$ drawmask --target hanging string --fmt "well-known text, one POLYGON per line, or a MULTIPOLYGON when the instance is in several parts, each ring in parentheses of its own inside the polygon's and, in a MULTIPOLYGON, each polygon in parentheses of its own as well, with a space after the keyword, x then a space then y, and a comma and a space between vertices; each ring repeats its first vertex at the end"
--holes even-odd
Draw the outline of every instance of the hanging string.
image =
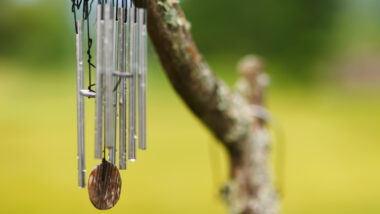
POLYGON ((94 0, 91 0, 91 2, 89 8, 89 13, 90 15, 92 11, 92 7, 94 0))
POLYGON ((79 11, 82 1, 82 0, 80 1, 76 0, 78 1, 72 0, 72 11, 74 18, 75 33, 78 34, 78 30, 77 21, 76 9, 78 9, 79 11))
POLYGON ((77 7, 78 11, 80 7, 80 5, 81 5, 83 0, 77 0, 78 9, 77 7))
MULTIPOLYGON (((100 0, 102 1, 101 10, 101 20, 104 20, 104 9, 105 11, 104 5, 107 4, 107 0, 100 0)), ((106 161, 106 146, 104 141, 103 144, 103 156, 102 163, 105 163, 106 161)), ((104 175, 104 169, 103 171, 103 177, 104 175)))
POLYGON ((124 23, 128 22, 127 21, 127 16, 128 12, 127 5, 127 0, 123 0, 123 4, 124 18, 124 23))
POLYGON ((137 23, 137 8, 135 5, 134 10, 135 10, 134 17, 134 23, 137 23))
POLYGON ((101 5, 101 20, 104 20, 104 8, 105 0, 99 0, 99 2, 101 5))
POLYGON ((89 83, 88 90, 94 92, 92 89, 93 86, 95 86, 95 84, 92 84, 91 72, 91 68, 96 68, 96 67, 91 61, 92 57, 91 52, 92 43, 93 41, 91 37, 90 36, 89 10, 89 0, 84 0, 83 9, 83 19, 87 21, 87 29, 88 47, 87 52, 88 58, 87 63, 88 61, 89 69, 89 83))
POLYGON ((116 13, 115 20, 118 21, 119 19, 118 17, 119 13, 119 9, 118 11, 119 5, 119 0, 117 0, 116 3, 116 13))
MULTIPOLYGON (((123 17, 122 15, 123 20, 122 20, 125 24, 127 21, 128 10, 127 7, 127 0, 122 0, 122 6, 124 18, 123 17)), ((122 77, 119 77, 117 82, 114 87, 113 92, 116 92, 121 82, 122 77)), ((119 19, 118 9, 117 11, 116 9, 116 21, 120 20, 119 19)), ((117 2, 117 9, 118 7, 118 0, 117 2)))
POLYGON ((103 145, 103 161, 106 161, 106 146, 104 142, 103 145))

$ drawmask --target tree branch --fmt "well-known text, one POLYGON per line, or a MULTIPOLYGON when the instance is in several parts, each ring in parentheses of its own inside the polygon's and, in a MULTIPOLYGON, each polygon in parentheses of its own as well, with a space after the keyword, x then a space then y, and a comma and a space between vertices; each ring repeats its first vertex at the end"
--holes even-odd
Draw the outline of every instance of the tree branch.
MULTIPOLYGON (((176 91, 182 98, 193 112, 204 122, 221 141, 227 144, 231 144, 240 141, 244 136, 251 123, 249 119, 245 117, 248 109, 243 112, 236 110, 238 106, 246 106, 244 99, 237 99, 225 84, 214 75, 196 47, 189 30, 190 25, 186 20, 182 11, 177 2, 173 0, 164 1, 150 0, 148 6, 148 21, 149 25, 148 29, 150 37, 167 75, 176 91)), ((239 110, 243 109, 239 107, 239 110)))
MULTIPOLYGON (((190 31, 190 25, 185 18, 177 0, 149 0, 147 5, 148 13, 148 30, 152 42, 169 79, 174 88, 194 114, 203 122, 228 150, 231 161, 231 180, 224 190, 231 213, 249 213, 262 214, 277 213, 277 198, 270 178, 268 156, 268 148, 269 142, 258 138, 265 132, 262 126, 258 126, 251 117, 250 101, 240 94, 232 92, 230 88, 213 73, 199 52, 192 38, 190 31)), ((138 4, 139 0, 134 0, 138 4)))

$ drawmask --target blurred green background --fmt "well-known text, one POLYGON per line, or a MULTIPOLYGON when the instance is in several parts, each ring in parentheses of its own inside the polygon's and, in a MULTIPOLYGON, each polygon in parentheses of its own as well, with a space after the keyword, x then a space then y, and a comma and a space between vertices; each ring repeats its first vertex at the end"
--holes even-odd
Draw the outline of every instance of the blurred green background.
MULTIPOLYGON (((247 54, 256 54, 263 57, 272 80, 267 96, 267 106, 281 123, 285 136, 285 149, 274 150, 273 155, 275 159, 280 153, 285 155, 284 175, 280 187, 283 191, 282 208, 284 214, 352 214, 356 213, 375 214, 380 213, 380 23, 380 1, 376 0, 293 0, 289 1, 271 0, 235 1, 218 0, 182 0, 181 3, 191 24, 194 37, 214 71, 232 86, 237 79, 236 66, 239 59, 247 54)), ((27 0, 0 0, 0 187, 0 213, 99 213, 89 202, 87 191, 77 188, 76 161, 75 39, 69 1, 27 0)), ((122 172, 123 186, 120 202, 108 213, 226 213, 227 209, 219 199, 218 190, 227 181, 228 161, 224 150, 206 129, 189 111, 172 89, 152 49, 151 52, 149 74, 148 118, 149 150, 138 153, 138 162, 128 165, 128 170, 122 172)), ((86 131, 87 139, 87 171, 91 170, 97 163, 93 158, 93 121, 88 118, 86 131)), ((86 116, 91 119, 94 114, 94 100, 87 100, 86 116)))

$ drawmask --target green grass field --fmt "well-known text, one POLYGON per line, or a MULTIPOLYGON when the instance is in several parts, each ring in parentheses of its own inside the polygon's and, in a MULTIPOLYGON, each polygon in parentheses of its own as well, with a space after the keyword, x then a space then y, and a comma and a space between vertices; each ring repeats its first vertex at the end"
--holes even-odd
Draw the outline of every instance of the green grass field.
MULTIPOLYGON (((379 128, 380 114, 380 101, 378 93, 351 92, 327 86, 308 88, 283 89, 273 88, 268 95, 269 108, 282 124, 286 139, 284 184, 280 187, 285 191, 282 205, 284 214, 375 214, 380 213, 380 132, 379 128)), ((0 68, 0 167, 1 213, 100 213, 90 203, 86 189, 78 189, 76 174, 76 118, 75 79, 74 68, 59 68, 65 72, 53 70, 40 72, 11 64, 1 63, 0 68)), ((139 151, 137 163, 128 164, 128 170, 121 172, 123 182, 121 198, 118 204, 108 213, 127 213, 150 214, 173 213, 192 214, 227 213, 226 209, 218 197, 218 188, 226 181, 228 168, 225 153, 205 128, 190 112, 171 88, 161 69, 152 69, 149 81, 148 112, 148 151, 139 151)), ((93 100, 87 100, 87 119, 87 169, 88 173, 98 162, 93 159, 93 123, 94 107, 93 100)))

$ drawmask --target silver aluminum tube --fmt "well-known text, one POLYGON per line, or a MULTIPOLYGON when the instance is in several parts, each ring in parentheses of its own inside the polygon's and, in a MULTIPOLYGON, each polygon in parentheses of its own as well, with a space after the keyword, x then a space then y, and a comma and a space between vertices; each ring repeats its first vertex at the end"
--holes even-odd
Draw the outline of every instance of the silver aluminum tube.
POLYGON ((129 26, 130 30, 129 35, 130 35, 129 40, 130 44, 129 45, 129 62, 130 72, 132 76, 129 80, 129 137, 129 160, 133 163, 136 159, 136 81, 137 77, 136 72, 136 52, 135 54, 136 48, 136 33, 135 26, 136 28, 135 17, 135 8, 130 8, 130 13, 129 26))
MULTIPOLYGON (((111 139, 113 146, 111 150, 110 148, 109 158, 110 162, 115 165, 116 165, 116 159, 117 149, 116 142, 116 138, 117 116, 117 90, 114 90, 116 85, 117 85, 118 78, 113 75, 112 74, 113 84, 113 101, 111 117, 112 120, 111 139)), ((113 45, 113 60, 112 62, 114 66, 112 73, 119 70, 118 64, 119 66, 118 60, 119 54, 119 29, 120 19, 116 20, 114 20, 113 45)), ((114 14, 116 14, 116 10, 120 11, 119 8, 114 7, 114 14)))
POLYGON ((101 20, 101 5, 98 5, 97 10, 97 41, 96 76, 96 99, 95 103, 96 107, 95 112, 95 159, 102 159, 102 148, 103 136, 102 138, 103 130, 103 89, 104 91, 103 84, 104 66, 103 62, 104 56, 104 49, 103 45, 104 39, 104 20, 101 20))
POLYGON ((111 3, 105 4, 105 12, 104 16, 105 20, 105 43, 104 41, 105 49, 105 64, 106 68, 105 75, 105 107, 104 105, 105 111, 105 126, 104 130, 105 134, 105 144, 108 149, 113 149, 112 135, 115 131, 112 129, 113 125, 113 114, 112 116, 113 108, 113 97, 114 99, 113 92, 113 76, 112 74, 114 69, 113 58, 113 51, 114 47, 113 40, 113 24, 114 22, 112 14, 112 7, 111 3))
POLYGON ((144 22, 146 19, 145 14, 145 9, 141 8, 138 11, 138 24, 139 28, 138 32, 139 38, 138 40, 139 44, 139 57, 138 61, 139 65, 139 106, 138 110, 139 122, 139 148, 146 150, 146 85, 147 67, 146 69, 147 61, 147 38, 146 25, 144 22))
MULTIPOLYGON (((127 99, 126 98, 126 78, 120 77, 119 96, 119 169, 126 169, 127 160, 126 143, 127 129, 126 122, 127 118, 126 111, 126 103, 127 99)), ((119 63, 120 69, 119 73, 127 73, 126 66, 126 52, 127 48, 126 39, 126 35, 127 23, 124 23, 125 14, 123 10, 120 14, 122 14, 121 18, 120 41, 121 41, 120 48, 120 58, 119 63)))
POLYGON ((76 39, 77 71, 77 118, 78 146, 78 186, 81 188, 85 188, 86 185, 85 180, 85 174, 86 172, 85 165, 85 114, 84 109, 85 111, 84 97, 80 94, 80 90, 84 88, 84 73, 83 50, 83 21, 77 21, 78 31, 76 35, 76 39))

